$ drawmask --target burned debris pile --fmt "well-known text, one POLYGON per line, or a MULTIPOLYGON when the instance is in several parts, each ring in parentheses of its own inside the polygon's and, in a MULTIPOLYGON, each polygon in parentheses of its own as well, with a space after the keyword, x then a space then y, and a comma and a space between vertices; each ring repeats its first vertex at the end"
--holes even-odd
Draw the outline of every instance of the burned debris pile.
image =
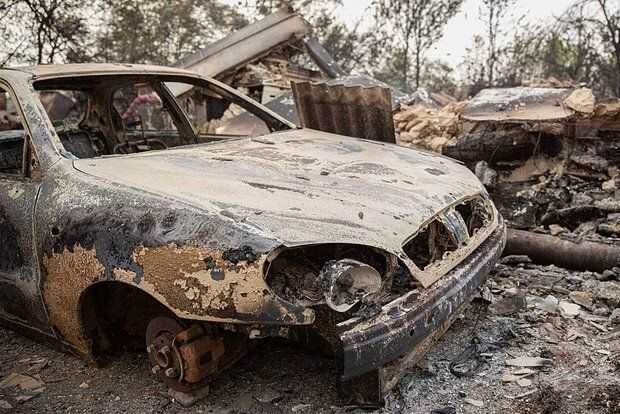
MULTIPOLYGON (((440 109, 418 106, 404 107, 393 116, 400 144, 419 146, 442 153, 463 162, 472 169, 485 185, 510 227, 559 237, 573 243, 592 241, 605 245, 616 255, 620 245, 620 101, 597 102, 589 89, 522 87, 516 88, 483 90, 469 102, 451 103, 440 109)), ((578 268, 597 270, 595 265, 578 266, 578 268)), ((512 232, 514 239, 524 233, 512 232)), ((545 245, 544 241, 532 236, 540 244, 545 245)), ((613 266, 613 257, 605 268, 613 266)))
MULTIPOLYGON (((617 412, 619 401, 603 396, 607 390, 620 390, 617 373, 620 366, 620 100, 596 100, 590 90, 565 83, 536 81, 528 87, 483 90, 470 101, 449 104, 441 108, 419 105, 403 106, 393 115, 399 144, 425 148, 463 161, 484 184, 509 227, 505 256, 492 272, 484 298, 489 305, 484 325, 475 335, 478 351, 485 349, 485 341, 492 341, 495 328, 510 327, 510 336, 502 335, 502 348, 486 355, 482 364, 497 382, 497 387, 471 376, 460 380, 458 387, 471 390, 466 396, 493 406, 496 392, 504 393, 510 402, 501 407, 532 412, 545 412, 552 405, 560 412, 578 412, 594 407, 612 407, 610 412, 617 412), (510 360, 545 360, 545 367, 511 366, 510 360), (568 391, 576 397, 570 404, 564 396, 568 391)), ((454 383, 454 377, 427 380, 440 389, 454 383)))
POLYGON ((418 146, 438 152, 441 152, 444 145, 453 140, 462 133, 462 125, 460 120, 460 116, 465 105, 464 101, 456 103, 450 103, 442 108, 434 108, 423 105, 403 106, 399 112, 394 115, 395 127, 399 135, 399 143, 406 145, 413 145, 418 146))
POLYGON ((597 272, 568 270, 552 265, 545 266, 536 264, 526 256, 505 256, 494 268, 481 298, 475 301, 455 327, 435 347, 413 373, 400 383, 400 393, 395 393, 387 399, 388 412, 462 412, 559 413, 617 413, 620 408, 620 378, 617 373, 620 368, 620 291, 616 271, 597 272))

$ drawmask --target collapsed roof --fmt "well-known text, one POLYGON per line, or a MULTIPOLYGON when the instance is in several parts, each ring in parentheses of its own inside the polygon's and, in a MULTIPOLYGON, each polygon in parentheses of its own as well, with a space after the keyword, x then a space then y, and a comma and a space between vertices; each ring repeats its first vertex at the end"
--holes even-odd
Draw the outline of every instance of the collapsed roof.
MULTIPOLYGON (((253 97, 259 101, 265 103, 289 90, 291 81, 315 81, 335 78, 345 75, 330 55, 312 35, 312 29, 308 22, 299 14, 284 9, 270 15, 233 33, 222 39, 178 61, 175 66, 194 71, 200 74, 221 80, 236 88, 243 88, 253 97), (296 62, 313 62, 319 70, 312 69, 296 62)), ((178 94, 186 92, 186 90, 173 91, 178 94)))

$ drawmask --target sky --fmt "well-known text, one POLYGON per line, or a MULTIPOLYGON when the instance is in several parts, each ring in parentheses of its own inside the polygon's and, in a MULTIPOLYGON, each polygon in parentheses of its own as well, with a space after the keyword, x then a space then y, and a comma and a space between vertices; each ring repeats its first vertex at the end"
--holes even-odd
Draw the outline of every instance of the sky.
MULTIPOLYGON (((483 28, 479 18, 479 8, 482 0, 465 0, 460 13, 453 17, 446 26, 443 38, 429 51, 428 58, 433 59, 440 59, 454 66, 458 66, 463 60, 465 49, 472 45, 474 36, 478 34, 483 34, 483 28)), ((527 14, 526 19, 531 22, 541 22, 550 21, 551 17, 561 15, 574 0, 517 0, 517 4, 512 13, 514 17, 510 19, 513 23, 520 16, 527 14)), ((338 8, 335 12, 345 21, 352 25, 360 19, 364 19, 364 15, 368 13, 367 8, 371 0, 343 0, 343 6, 338 8)))
MULTIPOLYGON (((442 60, 458 70, 459 65, 463 62, 466 48, 472 46, 475 34, 484 35, 483 23, 479 20, 479 9, 483 0, 464 0, 461 11, 448 22, 442 39, 433 46, 426 57, 430 60, 442 60)), ((547 21, 552 22, 552 17, 561 15, 574 0, 516 0, 516 5, 507 20, 508 24, 516 22, 521 16, 525 16, 525 20, 534 23, 543 23, 547 21)), ((360 29, 368 29, 371 21, 371 13, 368 8, 372 0, 342 0, 343 5, 336 8, 335 13, 346 23, 352 27, 361 21, 360 29)), ((220 0, 231 5, 239 5, 239 3, 251 4, 253 0, 220 0)))

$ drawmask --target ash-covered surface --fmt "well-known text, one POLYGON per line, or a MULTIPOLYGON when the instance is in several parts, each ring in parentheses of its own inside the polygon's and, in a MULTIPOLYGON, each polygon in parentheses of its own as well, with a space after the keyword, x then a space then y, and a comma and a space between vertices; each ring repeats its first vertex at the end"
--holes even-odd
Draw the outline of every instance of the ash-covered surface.
POLYGON ((487 307, 474 304, 428 355, 421 368, 402 381, 398 389, 388 398, 385 413, 428 413, 434 412, 451 413, 620 413, 620 310, 612 310, 618 306, 620 284, 617 273, 601 274, 569 271, 552 266, 538 266, 518 258, 504 258, 505 264, 499 264, 487 285, 493 303, 487 307))
MULTIPOLYGON (((410 372, 387 398, 385 407, 373 413, 620 413, 620 273, 612 271, 601 273, 567 271, 558 267, 534 265, 522 257, 508 257, 497 265, 482 296, 492 303, 477 299, 415 369, 410 372)), ((294 346, 275 342, 260 342, 246 359, 213 382, 210 395, 191 409, 185 409, 170 400, 161 384, 149 374, 146 354, 126 352, 102 369, 87 367, 77 358, 51 350, 3 328, 0 332, 0 380, 15 379, 17 373, 31 378, 18 377, 27 388, 0 385, 0 410, 7 412, 38 412, 164 413, 183 412, 214 413, 328 413, 365 412, 338 395, 334 379, 336 367, 332 360, 294 346)))

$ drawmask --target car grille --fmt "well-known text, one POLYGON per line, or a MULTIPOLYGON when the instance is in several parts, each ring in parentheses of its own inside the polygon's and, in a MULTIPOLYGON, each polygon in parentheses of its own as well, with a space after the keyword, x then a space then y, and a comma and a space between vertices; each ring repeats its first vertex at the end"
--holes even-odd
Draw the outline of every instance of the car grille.
POLYGON ((424 273, 433 268, 445 268, 449 262, 454 262, 459 252, 470 244, 472 240, 480 238, 492 222, 493 218, 493 207, 481 197, 475 197, 467 200, 440 213, 429 222, 404 245, 403 249, 408 258, 424 273))

